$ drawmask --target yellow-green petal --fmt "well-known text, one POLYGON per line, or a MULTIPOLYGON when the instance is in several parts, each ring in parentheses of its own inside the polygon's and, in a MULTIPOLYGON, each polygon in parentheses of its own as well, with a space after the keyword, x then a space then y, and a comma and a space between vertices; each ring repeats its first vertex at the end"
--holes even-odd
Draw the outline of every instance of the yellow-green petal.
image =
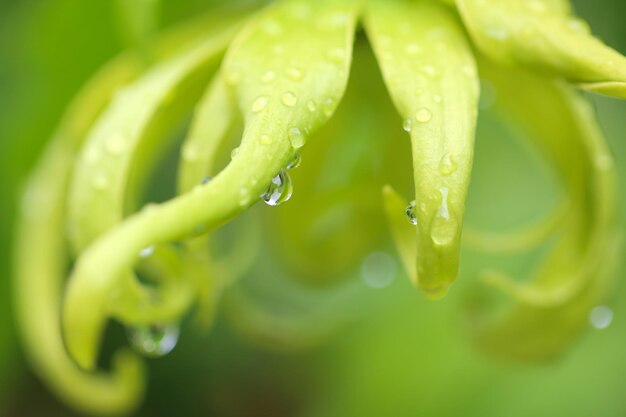
POLYGON ((393 101, 404 120, 404 127, 411 135, 415 188, 415 210, 417 243, 416 268, 411 268, 413 282, 430 298, 439 298, 445 295, 450 285, 457 277, 459 264, 459 250, 466 196, 471 172, 478 97, 478 78, 472 52, 461 27, 451 10, 436 2, 387 1, 373 1, 368 4, 365 20, 366 29, 373 46, 393 101))

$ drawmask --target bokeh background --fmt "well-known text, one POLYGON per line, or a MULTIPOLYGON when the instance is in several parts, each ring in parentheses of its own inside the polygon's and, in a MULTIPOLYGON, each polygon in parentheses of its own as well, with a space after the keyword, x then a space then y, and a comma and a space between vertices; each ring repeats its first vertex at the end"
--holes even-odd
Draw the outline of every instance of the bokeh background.
MULTIPOLYGON (((346 266, 331 256, 338 251, 321 249, 320 257, 328 257, 327 268, 316 272, 322 280, 335 281, 331 266, 346 268, 349 284, 362 287, 353 307, 359 318, 317 347, 288 353, 263 346, 241 335, 220 315, 211 334, 194 331, 193 325, 184 323, 180 343, 170 355, 150 362, 150 378, 146 401, 138 416, 202 415, 219 417, 290 416, 322 417, 357 416, 551 416, 626 416, 626 287, 622 281, 626 265, 626 256, 621 257, 615 288, 606 303, 615 315, 608 329, 589 329, 560 359, 548 364, 511 364, 484 355, 472 345, 464 323, 465 298, 477 287, 476 271, 490 259, 466 248, 460 280, 446 300, 430 303, 413 290, 398 267, 389 282, 369 284, 359 271, 364 268, 360 263, 346 266)), ((0 0, 0 231, 0 416, 78 416, 49 394, 28 368, 16 335, 11 302, 11 243, 19 189, 72 96, 96 69, 125 47, 111 0, 0 0)), ((282 214, 293 221, 300 196, 308 193, 303 185, 319 176, 321 182, 337 183, 349 169, 355 181, 367 182, 380 168, 371 162, 381 155, 393 160, 407 144, 364 40, 358 42, 354 78, 337 118, 354 127, 338 136, 330 125, 325 136, 346 140, 343 146, 323 141, 303 151, 304 165, 294 176, 296 188, 292 209, 261 214, 270 222, 282 214), (330 161, 326 172, 307 173, 307 156, 312 162, 332 146, 336 160, 330 161)), ((517 142, 497 118, 485 100, 480 120, 474 176, 468 206, 468 223, 497 229, 519 223, 544 209, 553 196, 554 180, 539 158, 517 142)), ((626 53, 626 3, 622 0, 573 1, 579 14, 590 22, 593 31, 622 53, 626 53)), ((623 208, 626 194, 626 103, 605 98, 592 97, 620 169, 623 208)), ((357 257, 373 251, 394 255, 386 235, 386 220, 370 213, 345 227, 346 231, 364 229, 364 236, 375 236, 357 257)), ((215 0, 163 0, 160 25, 165 27, 221 5, 215 0)), ((298 270, 296 252, 282 259, 279 252, 275 262, 283 262, 285 271, 298 270)), ((523 270, 525 258, 498 260, 513 269, 523 270)), ((336 247, 351 247, 350 238, 334 238, 336 247)), ((122 340, 123 332, 113 326, 110 339, 122 340)), ((379 207, 380 193, 371 193, 366 199, 379 207)), ((262 279, 263 262, 248 275, 262 279)), ((399 156, 400 166, 409 162, 399 156)), ((325 282, 323 292, 333 286, 325 282)), ((395 263, 384 271, 395 270, 395 263)))

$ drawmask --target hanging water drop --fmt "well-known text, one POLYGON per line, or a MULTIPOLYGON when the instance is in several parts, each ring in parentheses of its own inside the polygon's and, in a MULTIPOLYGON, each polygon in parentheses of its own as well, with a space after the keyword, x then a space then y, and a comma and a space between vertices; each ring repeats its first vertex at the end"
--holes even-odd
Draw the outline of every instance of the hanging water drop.
POLYGON ((304 136, 299 128, 293 127, 295 128, 291 128, 288 135, 291 146, 295 149, 299 149, 303 146, 304 146, 305 141, 305 137, 304 136))
POLYGON ((178 341, 179 335, 179 329, 177 325, 169 324, 171 325, 156 324, 158 325, 143 325, 132 328, 129 332, 129 338, 131 346, 140 353, 146 356, 155 358, 164 356, 173 350, 178 341))
POLYGON ((296 152, 293 159, 292 160, 286 167, 286 170, 290 170, 298 168, 301 164, 301 157, 300 153, 296 152))
POLYGON ((441 159, 439 166, 439 170, 441 174, 445 176, 449 176, 457 170, 457 165, 456 160, 452 154, 448 152, 441 159))
POLYGON ((411 119, 406 119, 403 123, 403 130, 406 132, 411 132, 413 123, 413 120, 411 119))
POLYGON ((417 225, 418 221, 417 217, 415 213, 416 204, 416 200, 412 200, 407 206, 405 212, 409 222, 414 225, 417 225))
POLYGON ((266 192, 261 197, 265 203, 271 206, 277 206, 289 200, 292 194, 293 189, 290 176, 282 169, 272 180, 266 192))

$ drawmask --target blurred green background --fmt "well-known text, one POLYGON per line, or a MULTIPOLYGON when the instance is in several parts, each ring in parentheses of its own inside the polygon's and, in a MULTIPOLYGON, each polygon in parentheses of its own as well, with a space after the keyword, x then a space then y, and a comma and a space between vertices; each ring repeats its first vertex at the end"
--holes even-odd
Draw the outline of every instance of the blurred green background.
MULTIPOLYGON (((614 293, 607 303, 614 311, 614 320, 608 329, 587 331, 563 358, 551 364, 539 366, 503 363, 483 355, 474 348, 463 325, 463 303, 468 288, 476 287, 476 272, 488 259, 467 249, 463 258, 462 275, 448 298, 438 303, 427 302, 399 272, 393 284, 383 289, 369 289, 360 306, 360 319, 322 346, 299 353, 277 353, 248 342, 220 319, 211 335, 199 334, 186 325, 177 348, 167 357, 150 362, 150 381, 146 400, 139 416, 201 415, 222 417, 283 416, 329 417, 350 416, 616 416, 626 416, 626 400, 623 393, 626 382, 626 287, 621 281, 626 265, 623 255, 614 293)), ((72 96, 95 70, 124 47, 111 0, 0 0, 0 199, 3 203, 0 216, 0 416, 76 416, 49 393, 30 372, 20 351, 11 312, 10 264, 13 221, 20 187, 72 96)), ((486 108, 480 118, 474 178, 468 205, 468 222, 482 226, 516 224, 544 207, 553 186, 544 167, 504 133, 495 116, 486 108)), ((362 120, 360 127, 345 133, 347 143, 359 143, 359 135, 366 136, 378 145, 402 140, 401 122, 388 126, 384 122, 395 117, 365 45, 359 45, 355 65, 366 68, 355 75, 349 93, 337 116, 362 120), (358 88, 361 82, 369 89, 367 93, 358 88)), ((607 43, 626 54, 626 3, 622 0, 574 1, 577 11, 607 43)), ((615 154, 622 181, 622 208, 626 197, 626 103, 593 96, 599 118, 615 154)), ((160 22, 165 27, 218 5, 218 0, 164 0, 160 22)), ((306 175, 307 148, 301 173, 294 175, 297 199, 299 175, 306 175)), ((374 224, 361 226, 384 230, 385 221, 382 217, 374 224)), ((356 165, 378 153, 365 149, 356 165)), ((391 251, 387 241, 378 250, 391 251)), ((369 196, 377 201, 380 193, 369 196)))

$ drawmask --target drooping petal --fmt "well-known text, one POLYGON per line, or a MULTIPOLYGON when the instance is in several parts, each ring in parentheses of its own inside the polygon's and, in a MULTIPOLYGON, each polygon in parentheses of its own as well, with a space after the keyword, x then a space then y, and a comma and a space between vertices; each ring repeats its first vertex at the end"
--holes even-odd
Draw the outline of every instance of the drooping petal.
POLYGON ((520 65, 554 75, 561 76, 585 89, 612 96, 626 98, 626 58, 591 35, 587 23, 574 16, 566 0, 456 0, 457 7, 475 43, 484 54, 501 63, 512 65, 520 65))
POLYGON ((411 279, 430 298, 439 298, 445 295, 449 286, 458 275, 460 239, 468 185, 471 171, 478 96, 478 83, 474 59, 462 29, 449 8, 434 2, 387 1, 373 1, 369 3, 365 20, 367 32, 374 47, 384 78, 397 109, 405 120, 405 130, 410 131, 412 147, 416 200, 415 209, 417 241, 416 267, 411 279))
MULTIPOLYGON (((245 122, 245 129, 239 152, 227 167, 201 189, 183 195, 165 203, 144 209, 101 236, 79 258, 69 283, 64 312, 64 321, 68 350, 82 367, 93 366, 102 329, 107 317, 103 302, 106 296, 131 269, 140 250, 148 245, 164 243, 191 236, 201 227, 208 232, 256 202, 275 176, 289 163, 308 132, 316 128, 331 115, 345 88, 348 74, 354 30, 358 7, 354 1, 321 1, 314 4, 287 1, 275 4, 244 28, 232 46, 224 67, 245 122), (278 71, 274 83, 258 83, 269 70, 278 71), (276 37, 276 24, 280 35, 280 24, 288 25, 289 36, 276 37), (311 112, 308 102, 318 103, 321 111, 311 112), (268 44, 273 46, 268 52, 268 44)), ((118 210, 117 200, 111 200, 111 210, 118 210)), ((111 220, 104 220, 96 225, 86 224, 89 229, 111 220)))
POLYGON ((589 311, 603 300, 610 283, 618 249, 619 233, 615 228, 616 214, 616 177, 612 159, 589 104, 563 83, 549 80, 523 71, 499 68, 486 62, 481 62, 481 74, 496 86, 499 99, 497 104, 507 111, 551 161, 563 183, 568 196, 569 212, 552 253, 543 262, 536 276, 530 282, 520 283, 498 274, 490 274, 488 282, 504 291, 515 299, 515 306, 499 319, 477 323, 477 340, 482 347, 498 355, 520 359, 549 359, 562 352, 586 324, 589 311))

